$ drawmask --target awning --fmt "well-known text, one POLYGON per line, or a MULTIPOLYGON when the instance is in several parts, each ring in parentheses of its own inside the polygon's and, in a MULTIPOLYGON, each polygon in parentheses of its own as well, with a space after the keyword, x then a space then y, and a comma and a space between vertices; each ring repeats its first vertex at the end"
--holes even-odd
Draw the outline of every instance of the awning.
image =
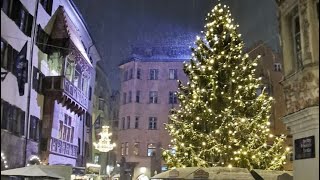
POLYGON ((14 176, 33 177, 45 177, 57 179, 66 179, 63 177, 58 175, 53 172, 52 173, 48 167, 49 166, 39 165, 33 165, 29 166, 20 168, 13 169, 1 171, 1 176, 14 176))

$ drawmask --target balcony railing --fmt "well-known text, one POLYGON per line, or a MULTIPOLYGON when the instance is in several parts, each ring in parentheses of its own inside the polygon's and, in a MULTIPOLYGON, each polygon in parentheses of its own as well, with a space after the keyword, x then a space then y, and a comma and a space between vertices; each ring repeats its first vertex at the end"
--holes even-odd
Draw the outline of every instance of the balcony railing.
POLYGON ((56 98, 61 99, 63 99, 62 96, 67 96, 67 97, 64 101, 65 105, 74 107, 75 106, 76 106, 75 111, 77 111, 80 109, 85 108, 83 109, 88 109, 88 100, 87 96, 83 93, 84 92, 75 86, 67 79, 63 76, 48 76, 44 78, 44 91, 45 95, 52 96, 59 96, 56 98))
POLYGON ((78 146, 76 146, 70 143, 63 141, 59 139, 53 138, 51 138, 50 149, 51 152, 74 158, 77 158, 78 146))

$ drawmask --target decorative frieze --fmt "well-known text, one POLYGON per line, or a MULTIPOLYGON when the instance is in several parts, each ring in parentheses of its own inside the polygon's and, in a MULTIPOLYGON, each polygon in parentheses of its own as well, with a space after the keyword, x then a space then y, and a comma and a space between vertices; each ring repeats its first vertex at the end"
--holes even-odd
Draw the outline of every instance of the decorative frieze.
POLYGON ((71 157, 76 158, 77 158, 77 153, 78 147, 74 145, 56 138, 51 138, 51 142, 50 151, 55 153, 71 157))
POLYGON ((298 111, 305 108, 319 105, 319 78, 315 73, 317 72, 308 71, 310 72, 304 73, 306 74, 300 73, 295 75, 297 76, 293 77, 292 77, 284 82, 284 91, 286 103, 287 110, 287 114, 290 114, 298 111))

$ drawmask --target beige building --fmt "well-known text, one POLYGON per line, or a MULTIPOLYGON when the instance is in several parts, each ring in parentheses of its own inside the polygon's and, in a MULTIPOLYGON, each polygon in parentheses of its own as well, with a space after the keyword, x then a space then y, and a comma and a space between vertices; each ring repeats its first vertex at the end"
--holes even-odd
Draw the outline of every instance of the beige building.
POLYGON ((2 0, 1 5, 1 152, 6 156, 8 168, 12 168, 25 166, 35 156, 40 158, 42 164, 61 164, 75 166, 85 166, 88 158, 90 162, 90 155, 89 148, 91 141, 89 134, 91 128, 92 96, 94 92, 95 72, 95 66, 100 57, 94 45, 84 21, 71 0, 2 0))
MULTIPOLYGON (((289 147, 292 147, 292 136, 288 132, 286 127, 282 121, 282 117, 284 116, 286 111, 285 98, 283 88, 280 83, 283 79, 283 64, 282 59, 279 53, 274 52, 272 49, 262 42, 258 42, 247 50, 251 58, 255 58, 259 55, 261 55, 261 58, 258 64, 256 71, 256 77, 262 77, 262 81, 263 85, 257 89, 257 94, 260 94, 264 88, 267 93, 274 98, 274 100, 271 111, 270 122, 270 129, 272 133, 276 136, 280 136, 284 133, 287 137, 287 141, 286 145, 289 147)), ((287 159, 287 163, 284 168, 286 170, 292 170, 292 156, 290 155, 287 159)))
POLYGON ((294 179, 319 179, 319 0, 277 0, 279 11, 279 18, 281 41, 283 55, 284 69, 284 79, 282 83, 284 89, 286 105, 286 112, 283 121, 289 130, 293 137, 293 155, 294 159, 293 163, 294 179))
POLYGON ((120 65, 122 77, 120 97, 119 125, 117 147, 117 159, 121 167, 120 177, 124 179, 135 179, 144 175, 150 177, 157 173, 166 170, 166 166, 162 160, 161 153, 161 148, 168 148, 170 141, 169 133, 164 128, 164 123, 168 123, 168 116, 170 109, 176 106, 178 102, 175 92, 177 91, 177 79, 182 80, 186 80, 186 76, 183 71, 183 60, 187 60, 187 57, 181 56, 181 52, 177 49, 166 47, 156 47, 152 48, 136 48, 134 53, 141 55, 120 65))

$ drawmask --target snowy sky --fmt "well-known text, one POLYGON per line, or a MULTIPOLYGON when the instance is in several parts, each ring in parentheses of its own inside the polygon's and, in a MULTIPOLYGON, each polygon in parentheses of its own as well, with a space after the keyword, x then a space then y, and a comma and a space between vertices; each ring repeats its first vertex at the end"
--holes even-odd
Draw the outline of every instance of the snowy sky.
MULTIPOLYGON (((107 74, 113 89, 119 89, 119 71, 118 67, 119 63, 130 56, 131 48, 132 45, 138 45, 157 46, 161 45, 186 46, 186 48, 193 44, 196 35, 199 35, 203 29, 205 16, 213 7, 219 1, 215 0, 73 0, 86 22, 90 32, 103 59, 102 64, 107 74)), ((219 2, 230 6, 231 12, 235 20, 240 26, 240 32, 243 36, 247 48, 253 45, 253 43, 261 40, 265 42, 274 49, 278 50, 279 46, 278 33, 277 8, 275 0, 222 0, 219 2)))

